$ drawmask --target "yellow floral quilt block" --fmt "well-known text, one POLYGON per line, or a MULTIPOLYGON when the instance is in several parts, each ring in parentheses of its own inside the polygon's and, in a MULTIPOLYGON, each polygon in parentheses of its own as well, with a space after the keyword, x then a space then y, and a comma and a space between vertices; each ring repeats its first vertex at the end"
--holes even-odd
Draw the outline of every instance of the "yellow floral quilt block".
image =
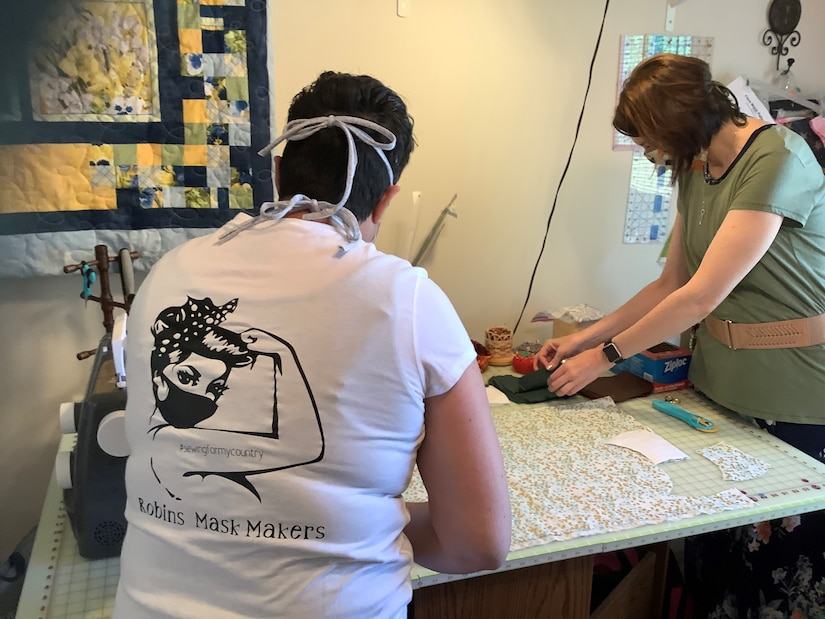
POLYGON ((200 29, 180 28, 178 32, 180 44, 180 52, 186 54, 199 54, 203 52, 202 45, 202 35, 200 29))
POLYGON ((90 163, 90 147, 86 144, 34 144, 0 146, 0 182, 4 188, 3 199, 0 203, 0 213, 56 212, 71 210, 110 210, 116 208, 116 196, 114 187, 96 187, 92 182, 93 167, 90 163))
POLYGON ((139 143, 137 145, 137 164, 140 166, 159 166, 162 161, 161 144, 139 143))
POLYGON ((188 144, 184 146, 184 166, 206 166, 208 161, 207 152, 207 147, 205 144, 199 145, 188 144))
POLYGON ((183 122, 187 124, 200 123, 207 123, 207 113, 206 100, 202 99, 186 99, 182 101, 183 107, 183 122))
POLYGON ((138 0, 115 2, 72 2, 60 3, 56 12, 47 16, 30 61, 29 73, 34 119, 41 121, 81 121, 98 120, 136 122, 160 120, 160 107, 157 92, 157 65, 154 23, 150 4, 138 0))

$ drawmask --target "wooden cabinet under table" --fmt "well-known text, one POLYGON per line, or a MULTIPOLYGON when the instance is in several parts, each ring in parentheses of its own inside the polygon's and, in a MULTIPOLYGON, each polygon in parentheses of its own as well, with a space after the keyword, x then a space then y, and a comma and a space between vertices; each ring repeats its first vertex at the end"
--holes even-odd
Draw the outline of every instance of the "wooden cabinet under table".
POLYGON ((643 549, 642 558, 598 607, 591 613, 591 586, 593 575, 593 555, 585 556, 490 574, 416 589, 413 598, 416 619, 434 619, 440 617, 457 617, 479 619, 499 619, 507 617, 585 619, 657 619, 661 616, 669 551, 667 541, 643 549))

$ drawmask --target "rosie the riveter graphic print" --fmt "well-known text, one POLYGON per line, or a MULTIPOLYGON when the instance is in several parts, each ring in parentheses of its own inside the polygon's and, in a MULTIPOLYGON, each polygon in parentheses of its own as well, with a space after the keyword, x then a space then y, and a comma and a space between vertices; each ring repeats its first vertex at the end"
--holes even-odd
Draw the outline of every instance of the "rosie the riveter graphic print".
POLYGON ((189 297, 185 304, 166 308, 159 313, 151 329, 155 344, 150 358, 155 406, 149 425, 154 447, 149 461, 154 477, 172 499, 184 499, 192 477, 203 480, 218 477, 243 487, 261 500, 255 480, 259 476, 320 461, 324 453, 324 439, 321 421, 311 388, 294 348, 285 339, 252 327, 237 333, 220 325, 238 306, 238 298, 218 306, 210 298, 196 299, 189 297))

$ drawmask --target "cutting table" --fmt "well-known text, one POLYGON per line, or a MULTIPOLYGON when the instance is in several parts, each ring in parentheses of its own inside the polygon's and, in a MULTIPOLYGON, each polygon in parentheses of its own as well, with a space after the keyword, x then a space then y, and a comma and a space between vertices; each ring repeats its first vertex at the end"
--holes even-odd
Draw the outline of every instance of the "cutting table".
MULTIPOLYGON (((734 486, 753 501, 741 509, 699 515, 607 533, 577 537, 512 550, 500 570, 468 575, 446 575, 415 566, 412 576, 416 617, 492 617, 509 616, 574 618, 620 616, 604 605, 591 615, 590 602, 593 554, 632 547, 649 550, 626 582, 630 601, 615 596, 604 602, 630 608, 629 603, 641 604, 638 616, 655 616, 663 595, 668 541, 768 519, 825 509, 825 466, 727 411, 722 410, 689 389, 675 392, 684 408, 710 419, 719 427, 716 433, 703 433, 674 418, 655 411, 650 401, 664 397, 658 394, 619 403, 620 409, 690 455, 690 459, 666 463, 666 471, 672 480, 674 494, 690 496, 709 495, 734 486), (764 477, 742 482, 725 481, 714 464, 696 454, 697 450, 723 441, 771 465, 764 477)), ((17 615, 17 619, 102 619, 110 617, 118 580, 119 562, 117 558, 89 561, 79 556, 62 504, 60 491, 53 478, 47 493, 17 615)), ((503 404, 493 407, 494 417, 529 406, 562 405, 559 401, 538 405, 503 404)), ((66 436, 59 449, 71 449, 71 436, 66 436)), ((543 505, 541 496, 532 504, 543 505)))

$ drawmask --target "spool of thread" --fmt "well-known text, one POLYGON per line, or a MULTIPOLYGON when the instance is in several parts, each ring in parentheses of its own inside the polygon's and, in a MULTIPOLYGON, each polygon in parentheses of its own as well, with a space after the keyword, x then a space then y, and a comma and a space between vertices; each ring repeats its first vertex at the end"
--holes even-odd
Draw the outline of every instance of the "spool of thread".
POLYGON ((512 343, 512 332, 508 327, 500 326, 495 326, 486 330, 485 335, 485 345, 491 355, 490 364, 492 365, 503 366, 511 364, 513 356, 512 343))

